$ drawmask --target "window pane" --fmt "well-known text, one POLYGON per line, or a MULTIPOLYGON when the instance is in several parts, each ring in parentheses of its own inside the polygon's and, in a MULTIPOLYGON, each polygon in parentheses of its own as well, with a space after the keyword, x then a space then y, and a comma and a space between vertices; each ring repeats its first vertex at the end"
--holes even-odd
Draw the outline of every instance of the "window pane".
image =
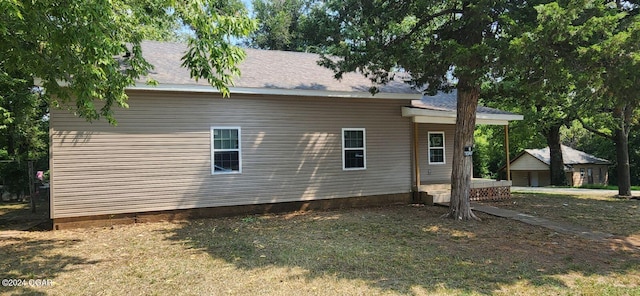
POLYGON ((232 130, 230 130, 230 139, 233 140, 237 140, 238 138, 238 130, 234 129, 232 130))
POLYGON ((345 168, 364 168, 364 158, 365 160, 364 150, 348 150, 344 152, 345 154, 345 168))
POLYGON ((223 151, 219 152, 214 152, 214 172, 228 172, 239 171, 239 152, 235 151, 223 151))
POLYGON ((429 142, 430 147, 444 147, 444 135, 442 134, 430 134, 429 137, 429 142))
POLYGON ((230 130, 226 129, 223 129, 221 134, 221 138, 225 140, 228 139, 229 139, 230 135, 230 130))
POLYGON ((364 147, 364 145, 362 137, 361 137, 357 139, 356 139, 353 144, 354 144, 353 148, 360 148, 364 147))
POLYGON ((346 131, 345 130, 344 135, 345 148, 363 148, 364 146, 364 138, 363 131, 346 131))
POLYGON ((442 149, 431 149, 429 150, 430 154, 430 162, 435 163, 443 163, 444 161, 444 150, 442 149))
POLYGON ((231 140, 227 139, 223 139, 225 140, 222 140, 223 146, 222 144, 222 149, 232 149, 231 140))
POLYGON ((238 142, 239 144, 238 137, 238 129, 214 129, 214 149, 238 149, 239 147, 238 142))

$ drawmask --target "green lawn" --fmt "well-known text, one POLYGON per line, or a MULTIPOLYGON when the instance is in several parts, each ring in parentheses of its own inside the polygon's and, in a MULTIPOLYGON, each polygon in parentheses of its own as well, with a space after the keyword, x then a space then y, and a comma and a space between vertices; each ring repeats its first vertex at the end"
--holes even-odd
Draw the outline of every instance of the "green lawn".
MULTIPOLYGON (((342 210, 195 220, 178 223, 167 222, 50 232, 0 231, 0 278, 37 279, 53 279, 53 287, 0 287, 0 294, 67 295, 448 295, 640 295, 640 249, 627 243, 620 237, 607 241, 590 241, 513 221, 477 213, 483 220, 479 222, 464 222, 440 219, 446 208, 435 207, 393 206, 384 208, 342 210)), ((551 202, 553 207, 567 208, 576 216, 581 203, 599 205, 603 200, 582 198, 557 200, 547 196, 526 195, 514 197, 517 207, 537 198, 551 202)), ((639 235, 638 231, 622 227, 610 219, 603 219, 600 228, 611 229, 621 235, 639 235)), ((615 201, 610 204, 619 211, 638 204, 615 201)), ((619 218, 629 223, 638 223, 636 213, 619 218)), ((539 214, 556 212, 550 210, 539 214)))
MULTIPOLYGON (((581 186, 580 187, 580 188, 595 189, 603 189, 614 190, 618 190, 618 186, 614 185, 608 185, 590 184, 586 184, 581 186)), ((640 186, 631 186, 631 190, 640 190, 640 186)))
POLYGON ((635 200, 618 199, 606 196, 582 196, 560 195, 526 194, 514 194, 511 200, 487 203, 500 207, 514 210, 533 215, 544 217, 552 220, 568 222, 584 226, 591 229, 603 231, 622 236, 640 235, 640 202, 635 200))

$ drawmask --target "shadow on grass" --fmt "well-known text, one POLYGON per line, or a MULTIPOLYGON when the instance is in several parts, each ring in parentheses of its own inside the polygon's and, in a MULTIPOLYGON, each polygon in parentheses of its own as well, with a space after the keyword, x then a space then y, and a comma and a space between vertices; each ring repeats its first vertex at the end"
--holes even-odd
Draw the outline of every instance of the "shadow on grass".
POLYGON ((441 291, 459 293, 492 293, 507 285, 522 283, 564 294, 569 287, 557 276, 576 273, 583 275, 607 275, 635 270, 640 263, 639 252, 617 250, 607 243, 596 243, 558 234, 548 230, 513 221, 481 214, 483 222, 461 222, 437 218, 447 209, 435 207, 399 207, 259 216, 250 216, 243 218, 209 219, 187 222, 180 229, 167 231, 171 240, 208 252, 212 257, 222 259, 242 269, 258 273, 268 267, 303 268, 308 280, 328 276, 340 279, 363 280, 370 286, 386 291, 415 294, 416 289, 428 293, 441 291))
POLYGON ((7 230, 51 230, 51 224, 49 202, 48 198, 40 197, 36 197, 36 212, 32 213, 30 202, 21 202, 13 201, 9 202, 5 201, 0 201, 0 231, 7 230))
MULTIPOLYGON (((56 254, 54 250, 69 248, 80 242, 79 240, 28 239, 16 236, 11 236, 11 232, 5 232, 0 238, 0 268, 0 279, 37 280, 53 280, 58 274, 83 268, 86 264, 95 264, 99 262, 87 260, 81 257, 75 256, 56 254)), ((0 286, 0 294, 9 293, 16 295, 46 295, 46 293, 36 290, 34 286, 25 285, 27 286, 9 287, 0 286)))

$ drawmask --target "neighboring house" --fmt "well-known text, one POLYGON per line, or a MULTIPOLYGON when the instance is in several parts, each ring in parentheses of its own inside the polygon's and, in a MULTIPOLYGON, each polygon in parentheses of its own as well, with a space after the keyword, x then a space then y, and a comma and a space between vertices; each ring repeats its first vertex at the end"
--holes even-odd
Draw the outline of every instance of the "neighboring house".
MULTIPOLYGON (((450 94, 421 99, 421 93, 408 86, 399 76, 373 96, 369 91, 372 82, 360 75, 351 73, 336 81, 331 70, 318 66, 316 54, 247 49, 247 58, 241 65, 242 77, 235 79, 230 98, 222 98, 219 92, 205 82, 190 80, 188 70, 180 67, 180 59, 186 47, 177 43, 143 42, 145 56, 156 68, 148 75, 157 80, 160 85, 152 86, 141 83, 128 89, 130 108, 116 110, 117 127, 102 121, 89 123, 64 110, 52 109, 50 123, 51 151, 51 214, 55 228, 71 227, 85 221, 142 220, 149 214, 159 214, 163 217, 215 214, 234 214, 264 211, 288 205, 294 208, 349 206, 412 202, 413 192, 420 190, 421 183, 450 182, 455 116, 455 97, 450 94)), ((522 116, 487 108, 479 108, 478 123, 508 125, 509 120, 521 120, 522 116)))
MULTIPOLYGON (((587 184, 599 184, 606 185, 608 182, 608 167, 611 163, 609 161, 563 145, 561 147, 563 159, 568 185, 575 186, 581 186, 587 184)), ((513 186, 529 186, 534 187, 550 185, 550 156, 549 147, 541 149, 526 149, 517 155, 511 162, 510 168, 513 184, 513 186)))

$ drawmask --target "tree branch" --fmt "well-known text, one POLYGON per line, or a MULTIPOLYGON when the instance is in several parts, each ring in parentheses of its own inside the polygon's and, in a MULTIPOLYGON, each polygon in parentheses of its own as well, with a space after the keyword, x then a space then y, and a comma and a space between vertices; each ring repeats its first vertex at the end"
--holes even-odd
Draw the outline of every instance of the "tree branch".
POLYGON ((627 102, 624 111, 624 123, 627 127, 628 128, 631 124, 631 123, 636 106, 631 102, 627 102))
POLYGON ((428 15, 420 19, 412 29, 406 34, 392 40, 383 46, 387 48, 393 45, 401 42, 405 40, 415 33, 431 21, 438 17, 443 16, 448 14, 459 13, 463 13, 463 10, 454 8, 449 8, 451 9, 446 9, 430 15, 428 15))
POLYGON ((611 135, 609 135, 598 130, 588 125, 584 122, 582 118, 577 118, 578 120, 582 125, 585 129, 595 134, 608 139, 613 140, 614 140, 614 137, 611 135))

